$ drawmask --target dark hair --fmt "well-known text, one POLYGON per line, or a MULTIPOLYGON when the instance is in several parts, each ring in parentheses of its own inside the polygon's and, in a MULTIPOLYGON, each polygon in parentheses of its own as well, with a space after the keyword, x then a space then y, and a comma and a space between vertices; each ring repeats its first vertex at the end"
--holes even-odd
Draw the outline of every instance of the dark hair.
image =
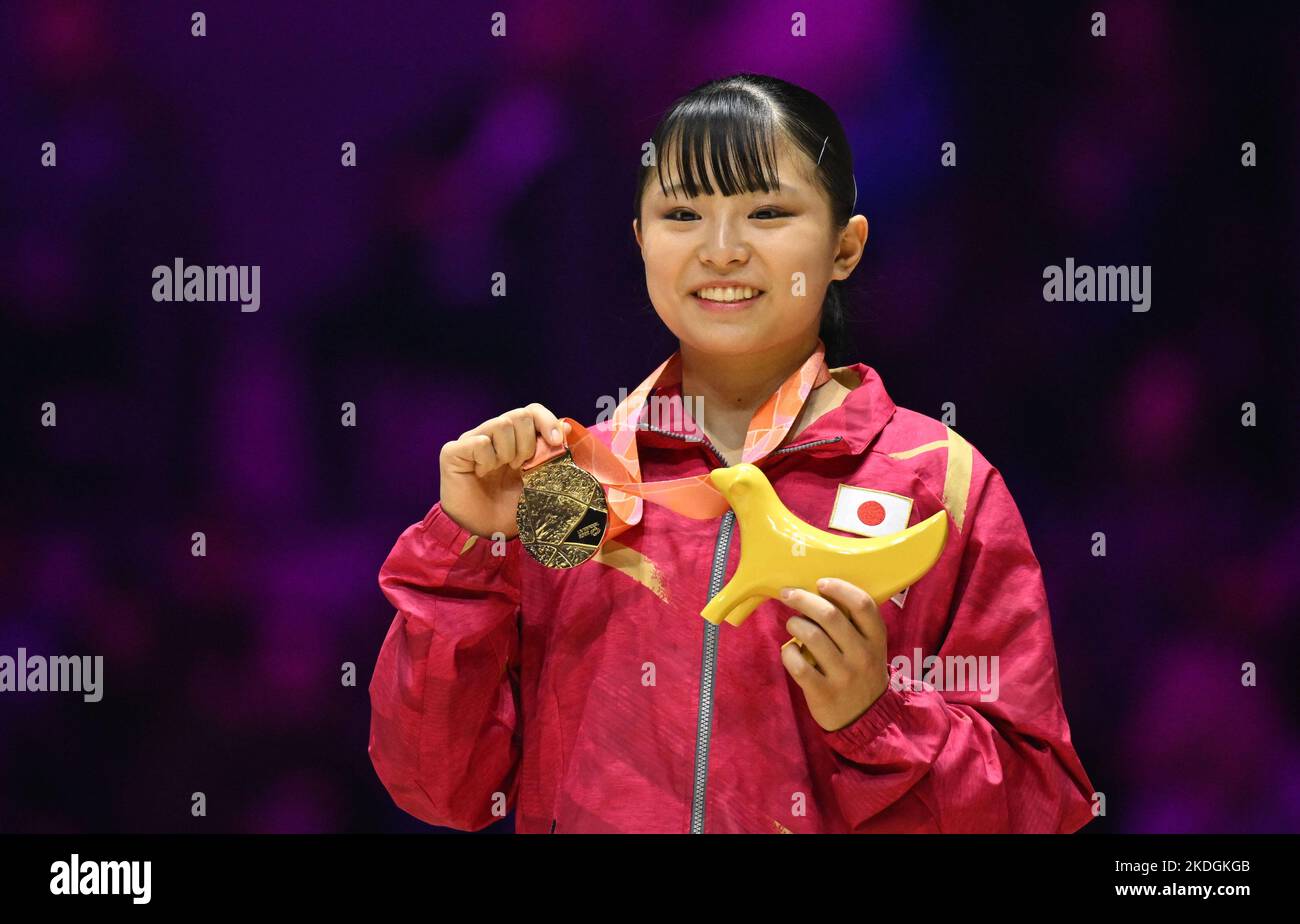
MULTIPOLYGON (((662 152, 675 151, 673 172, 685 195, 714 194, 709 175, 716 179, 723 196, 760 190, 769 192, 777 185, 776 138, 781 134, 816 164, 814 177, 829 199, 835 230, 842 231, 853 213, 856 197, 851 152, 842 125, 832 109, 816 94, 783 80, 765 75, 741 73, 704 83, 674 102, 652 134, 654 163, 640 167, 633 209, 639 223, 644 189, 652 171, 667 196, 662 152)), ((846 315, 847 302, 842 281, 831 280, 822 307, 820 335, 826 346, 826 362, 833 366, 853 359, 846 315)))

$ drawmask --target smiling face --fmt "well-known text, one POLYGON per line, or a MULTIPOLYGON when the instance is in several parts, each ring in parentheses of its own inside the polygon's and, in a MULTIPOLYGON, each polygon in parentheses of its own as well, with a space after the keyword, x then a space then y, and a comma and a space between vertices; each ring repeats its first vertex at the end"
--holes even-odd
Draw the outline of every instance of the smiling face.
POLYGON ((804 342, 818 329, 822 303, 830 281, 847 278, 860 257, 866 234, 865 219, 857 215, 843 231, 833 227, 830 202, 813 177, 814 163, 780 136, 776 165, 782 188, 723 196, 715 178, 709 177, 714 193, 688 197, 670 176, 667 197, 653 178, 647 182, 639 221, 633 226, 644 260, 649 296, 662 321, 682 342, 702 352, 723 355, 755 353, 792 342, 804 342))

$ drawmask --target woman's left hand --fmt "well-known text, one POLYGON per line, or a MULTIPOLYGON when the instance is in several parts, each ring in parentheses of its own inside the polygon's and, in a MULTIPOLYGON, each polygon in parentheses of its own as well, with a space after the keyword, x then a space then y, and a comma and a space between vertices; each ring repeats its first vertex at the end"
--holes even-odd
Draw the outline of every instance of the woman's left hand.
POLYGON ((876 604, 865 591, 841 579, 824 577, 817 584, 820 595, 796 588, 785 588, 779 600, 804 615, 792 615, 786 622, 787 630, 805 646, 817 661, 817 667, 811 666, 795 644, 787 644, 780 650, 785 669, 803 689, 811 715, 828 732, 848 726, 862 716, 888 687, 887 632, 876 604))

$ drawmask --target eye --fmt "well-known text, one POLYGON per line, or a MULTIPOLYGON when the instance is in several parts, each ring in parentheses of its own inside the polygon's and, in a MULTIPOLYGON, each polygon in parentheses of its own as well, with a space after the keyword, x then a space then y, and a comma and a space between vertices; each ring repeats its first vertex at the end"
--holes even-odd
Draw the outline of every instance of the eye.
MULTIPOLYGON (((772 220, 789 217, 789 213, 782 209, 775 207, 763 207, 750 214, 751 216, 760 220, 772 220)), ((675 208, 664 215, 665 219, 672 221, 689 221, 694 220, 699 217, 693 212, 684 208, 675 208)))

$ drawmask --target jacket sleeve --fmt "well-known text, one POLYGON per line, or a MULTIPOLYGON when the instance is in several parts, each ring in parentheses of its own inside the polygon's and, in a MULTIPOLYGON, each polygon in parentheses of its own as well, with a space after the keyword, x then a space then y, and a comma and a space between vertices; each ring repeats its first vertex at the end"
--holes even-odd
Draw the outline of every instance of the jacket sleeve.
POLYGON ((518 737, 519 605, 518 538, 505 542, 505 554, 493 555, 493 540, 472 535, 444 514, 439 502, 423 520, 405 529, 380 569, 378 585, 397 611, 381 648, 369 690, 372 713, 368 753, 379 777, 399 808, 430 824, 464 830, 482 830, 515 806, 520 745, 518 737))
MULTIPOLYGON (((891 664, 891 684, 875 703, 850 726, 824 734, 836 757, 831 783, 845 817, 855 832, 923 831, 938 832, 1073 832, 1092 820, 1092 786, 1073 747, 1064 709, 1043 579, 1020 514, 1000 474, 976 453, 980 489, 965 516, 965 542, 948 617, 948 630, 939 647, 939 665, 948 664, 947 657, 986 659, 986 680, 998 679, 982 693, 979 682, 922 684, 917 677, 898 676, 900 666, 891 664)), ((913 652, 891 652, 913 662, 913 652)))

